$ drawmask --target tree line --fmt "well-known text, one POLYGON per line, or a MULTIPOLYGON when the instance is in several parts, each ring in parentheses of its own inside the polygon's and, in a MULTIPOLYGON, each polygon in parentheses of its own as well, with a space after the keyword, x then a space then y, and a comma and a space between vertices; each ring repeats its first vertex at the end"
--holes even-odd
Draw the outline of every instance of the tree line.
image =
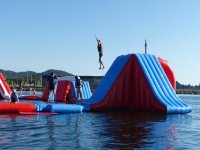
POLYGON ((200 90, 200 85, 195 85, 187 84, 187 85, 179 83, 180 82, 176 82, 176 88, 178 89, 182 89, 195 90, 200 90))

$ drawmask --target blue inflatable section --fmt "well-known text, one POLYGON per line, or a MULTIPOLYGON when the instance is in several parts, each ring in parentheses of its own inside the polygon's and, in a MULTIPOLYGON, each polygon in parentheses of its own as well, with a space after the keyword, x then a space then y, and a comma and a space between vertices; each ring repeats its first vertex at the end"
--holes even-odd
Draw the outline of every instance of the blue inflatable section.
POLYGON ((83 111, 83 106, 74 104, 61 104, 55 103, 57 104, 49 104, 48 103, 47 108, 50 109, 50 112, 61 113, 79 113, 83 111))
MULTIPOLYGON (((92 95, 89 82, 88 81, 84 81, 83 83, 82 90, 82 95, 83 99, 89 99, 91 96, 92 95)), ((75 81, 72 81, 72 87, 75 94, 77 93, 75 86, 75 81)), ((79 98, 80 100, 80 97, 79 98)))
POLYGON ((27 103, 34 103, 36 106, 36 111, 41 112, 47 112, 62 113, 79 113, 83 111, 83 106, 81 105, 71 104, 55 103, 48 103, 40 101, 31 101, 33 100, 25 101, 25 100, 22 102, 27 103))
POLYGON ((89 106, 90 104, 94 104, 99 102, 105 97, 109 90, 112 86, 119 74, 129 59, 131 55, 130 54, 128 55, 124 55, 117 57, 106 74, 102 80, 100 84, 96 89, 90 99, 86 100, 86 101, 80 105, 83 105, 85 110, 90 110, 89 106))
POLYGON ((155 96, 160 103, 164 105, 167 109, 167 113, 187 113, 191 112, 191 107, 187 106, 176 94, 167 77, 158 60, 155 56, 151 55, 143 54, 136 54, 136 56, 142 68, 150 86, 155 96))

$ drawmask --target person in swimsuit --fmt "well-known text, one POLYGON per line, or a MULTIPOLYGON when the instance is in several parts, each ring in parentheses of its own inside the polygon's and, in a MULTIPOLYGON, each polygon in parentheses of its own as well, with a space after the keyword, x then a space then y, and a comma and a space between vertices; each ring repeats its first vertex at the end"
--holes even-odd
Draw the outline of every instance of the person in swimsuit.
POLYGON ((10 101, 8 102, 13 103, 19 103, 18 94, 17 96, 16 89, 13 89, 11 94, 10 97, 10 101))
POLYGON ((82 101, 82 88, 83 82, 80 78, 79 76, 75 76, 75 84, 77 92, 77 97, 76 97, 78 101, 79 98, 79 94, 82 101))
POLYGON ((97 43, 97 47, 99 55, 99 60, 100 68, 98 68, 103 70, 105 68, 102 61, 103 51, 103 44, 96 36, 97 43))
POLYGON ((54 102, 54 96, 55 98, 54 91, 54 87, 55 89, 54 84, 54 73, 52 72, 48 78, 47 80, 49 91, 49 95, 48 102, 54 102))

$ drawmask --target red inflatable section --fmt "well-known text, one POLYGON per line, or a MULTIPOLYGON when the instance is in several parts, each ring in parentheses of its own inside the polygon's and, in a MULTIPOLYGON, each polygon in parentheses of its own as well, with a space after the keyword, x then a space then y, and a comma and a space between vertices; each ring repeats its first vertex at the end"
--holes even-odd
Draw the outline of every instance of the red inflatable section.
POLYGON ((55 98, 56 102, 65 102, 66 104, 66 97, 70 90, 71 86, 71 82, 70 81, 62 80, 57 82, 59 83, 58 84, 56 93, 55 98))
POLYGON ((176 91, 176 81, 174 73, 167 60, 165 60, 159 57, 158 60, 160 63, 162 67, 170 82, 175 91, 176 91))
POLYGON ((50 92, 48 88, 48 84, 47 83, 44 89, 43 95, 42 96, 42 100, 47 101, 48 101, 49 94, 50 92))
POLYGON ((167 112, 166 108, 162 104, 157 101, 150 87, 141 67, 135 55, 131 55, 128 61, 124 67, 121 71, 114 83, 107 94, 106 95, 99 103, 93 104, 90 105, 90 109, 94 111, 105 110, 108 108, 108 110, 114 109, 113 110, 119 109, 120 110, 145 110, 158 111, 167 112))
POLYGON ((11 93, 11 90, 9 86, 5 80, 4 75, 3 77, 2 73, 0 73, 0 78, 2 81, 8 93, 11 93))
POLYGON ((40 99, 42 98, 37 95, 26 95, 22 97, 24 98, 22 99, 29 100, 42 100, 40 99))
POLYGON ((33 112, 37 111, 35 109, 35 104, 19 103, 0 103, 0 114, 13 113, 28 112, 33 112))
MULTIPOLYGON (((0 89, 2 91, 2 93, 8 96, 11 93, 11 90, 8 84, 7 84, 7 82, 5 81, 5 78, 3 77, 2 73, 0 73, 0 80, 1 80, 1 83, 0 83, 0 89), (2 85, 3 84, 3 85, 2 85), (3 86, 3 87, 2 86, 3 86)), ((4 96, 0 94, 0 99, 3 99, 4 96)))
MULTIPOLYGON (((57 91, 56 89, 55 100, 57 102, 62 102, 66 103, 66 97, 69 92, 70 92, 71 86, 71 81, 65 80, 60 80, 59 82, 58 80, 57 91)), ((44 101, 48 101, 49 93, 50 92, 48 88, 48 84, 46 84, 42 97, 42 98, 44 101)))

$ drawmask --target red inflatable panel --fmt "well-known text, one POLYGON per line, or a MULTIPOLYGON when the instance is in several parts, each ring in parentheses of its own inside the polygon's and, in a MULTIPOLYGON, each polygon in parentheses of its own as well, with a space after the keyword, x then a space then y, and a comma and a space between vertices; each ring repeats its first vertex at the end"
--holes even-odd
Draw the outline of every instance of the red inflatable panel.
POLYGON ((37 95, 27 95, 22 97, 24 98, 22 99, 29 100, 40 100, 41 98, 37 95))
POLYGON ((35 104, 19 103, 0 103, 0 114, 7 113, 12 113, 27 112, 33 112, 37 111, 35 109, 35 104))
MULTIPOLYGON (((60 80, 59 82, 58 80, 57 91, 56 89, 55 100, 57 102, 66 102, 66 97, 70 90, 71 86, 71 82, 67 80, 60 80)), ((48 84, 46 84, 42 97, 42 100, 47 101, 48 101, 49 94, 50 92, 48 88, 48 84)))
MULTIPOLYGON (((2 81, 6 89, 9 94, 11 93, 11 90, 9 86, 5 80, 5 79, 2 74, 1 72, 0 74, 0 78, 2 81)), ((5 94, 5 91, 4 92, 5 94)))
MULTIPOLYGON (((0 84, 0 89, 5 95, 5 92, 2 86, 0 84)), ((0 95, 1 95, 1 94, 0 93, 0 95)))
POLYGON ((69 91, 71 87, 71 82, 66 80, 60 80, 62 81, 58 81, 58 84, 56 94, 55 96, 56 102, 66 102, 66 97, 69 92, 69 91))
POLYGON ((48 101, 49 94, 50 92, 48 88, 48 84, 47 83, 44 89, 43 95, 42 96, 42 100, 47 101, 48 101))
POLYGON ((105 110, 108 108, 108 110, 114 109, 113 110, 119 109, 117 110, 145 110, 158 111, 167 112, 167 109, 160 103, 156 99, 150 87, 141 67, 135 55, 131 55, 128 61, 124 67, 121 71, 114 83, 107 94, 106 95, 99 103, 93 104, 90 105, 90 109, 94 111, 105 110))
POLYGON ((170 82, 175 91, 176 91, 176 81, 174 73, 172 69, 167 61, 168 60, 165 60, 159 57, 158 60, 160 63, 162 67, 170 82))

